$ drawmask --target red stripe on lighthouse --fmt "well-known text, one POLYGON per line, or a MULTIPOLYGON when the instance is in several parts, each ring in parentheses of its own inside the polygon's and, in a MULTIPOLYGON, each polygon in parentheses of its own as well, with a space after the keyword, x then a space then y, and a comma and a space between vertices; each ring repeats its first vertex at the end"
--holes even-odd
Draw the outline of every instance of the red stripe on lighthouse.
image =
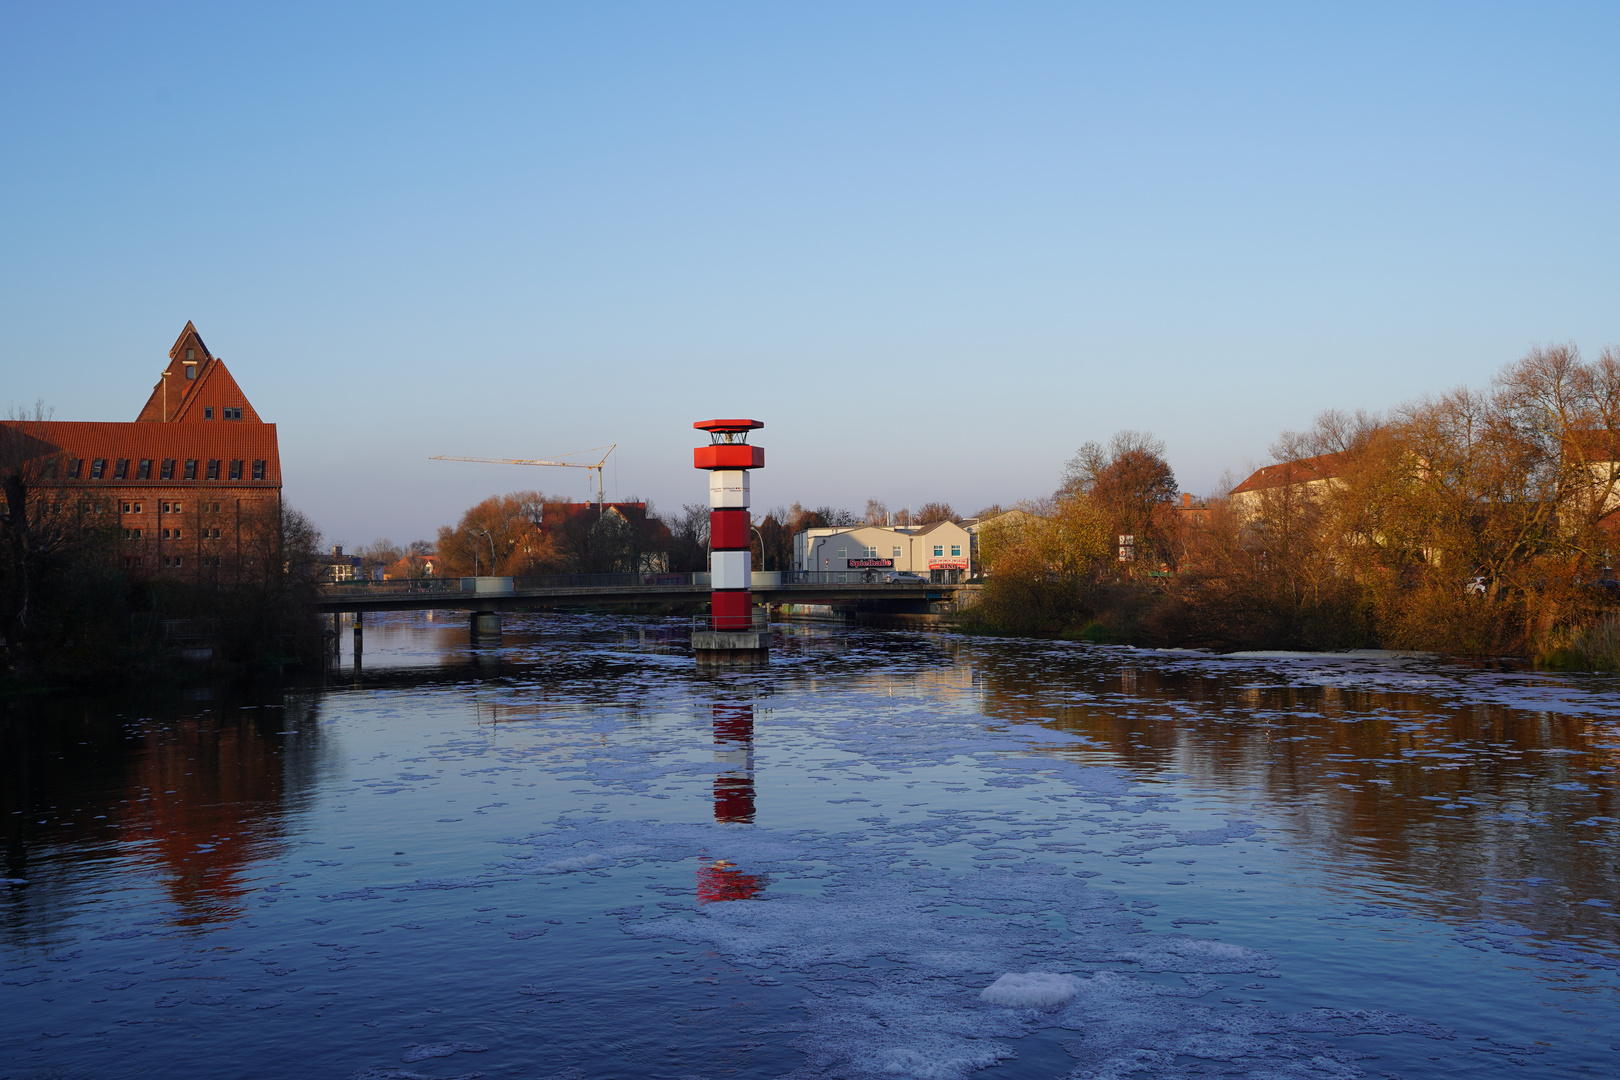
POLYGON ((743 550, 751 547, 751 524, 749 511, 737 509, 711 511, 710 532, 710 547, 717 550, 743 550))

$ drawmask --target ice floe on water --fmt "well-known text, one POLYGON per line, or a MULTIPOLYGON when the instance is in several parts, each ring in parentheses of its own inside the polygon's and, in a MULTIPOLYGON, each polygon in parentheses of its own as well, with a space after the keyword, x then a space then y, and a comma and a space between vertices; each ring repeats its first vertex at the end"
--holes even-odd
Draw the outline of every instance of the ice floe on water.
POLYGON ((1080 988, 1080 980, 1073 975, 1045 972, 1007 973, 980 992, 981 999, 992 1004, 1013 1007, 1025 1007, 1044 1008, 1060 1004, 1074 997, 1080 988))

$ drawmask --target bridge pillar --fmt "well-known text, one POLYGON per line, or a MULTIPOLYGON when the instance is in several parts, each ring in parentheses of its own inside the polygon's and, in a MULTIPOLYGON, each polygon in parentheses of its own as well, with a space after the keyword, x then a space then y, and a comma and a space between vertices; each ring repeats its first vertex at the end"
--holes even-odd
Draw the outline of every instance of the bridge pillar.
POLYGON ((694 450, 694 467, 708 472, 711 504, 710 539, 711 612, 708 630, 694 630, 691 643, 698 664, 757 664, 768 660, 770 629, 756 630, 753 618, 749 471, 764 466, 763 448, 747 445, 748 432, 764 426, 762 422, 745 419, 719 419, 696 422, 694 428, 709 432, 711 444, 694 450))
POLYGON ((353 652, 357 664, 363 652, 363 612, 356 610, 353 614, 353 652))
POLYGON ((502 634, 502 617, 500 613, 495 611, 485 611, 472 613, 470 625, 470 635, 473 641, 498 642, 502 634))

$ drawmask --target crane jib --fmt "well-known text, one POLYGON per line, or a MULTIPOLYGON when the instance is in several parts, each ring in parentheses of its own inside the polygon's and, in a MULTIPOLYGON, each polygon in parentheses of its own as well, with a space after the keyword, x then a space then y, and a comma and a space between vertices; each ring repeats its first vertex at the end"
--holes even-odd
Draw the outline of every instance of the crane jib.
POLYGON ((573 467, 591 470, 597 493, 596 503, 598 512, 602 511, 604 492, 603 475, 605 463, 616 448, 616 443, 610 446, 593 448, 577 453, 589 453, 599 450, 606 450, 601 460, 596 463, 581 463, 544 459, 516 459, 477 457, 453 455, 433 455, 429 460, 437 460, 551 467, 573 467))

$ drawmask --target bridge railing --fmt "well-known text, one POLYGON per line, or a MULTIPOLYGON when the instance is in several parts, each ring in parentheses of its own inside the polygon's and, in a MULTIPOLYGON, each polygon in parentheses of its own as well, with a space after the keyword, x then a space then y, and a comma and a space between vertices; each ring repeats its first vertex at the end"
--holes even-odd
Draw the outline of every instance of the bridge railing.
POLYGON ((691 628, 696 631, 716 630, 727 631, 765 631, 770 629, 770 621, 768 613, 763 607, 756 607, 749 615, 735 616, 722 616, 717 620, 710 614, 691 616, 691 628))
MULTIPOLYGON (((513 589, 518 591, 554 588, 599 588, 665 586, 690 587, 694 585, 707 586, 707 581, 693 581, 696 575, 685 573, 637 572, 630 573, 533 575, 513 578, 513 589)), ((321 587, 328 594, 379 595, 456 592, 463 591, 462 577, 444 577, 385 581, 360 579, 326 584, 321 587)))
MULTIPOLYGON (((532 575, 513 578, 513 590, 518 591, 553 589, 604 589, 651 587, 708 588, 711 576, 705 573, 636 572, 622 573, 532 575)), ((462 577, 381 580, 361 579, 326 584, 321 588, 326 595, 378 596, 404 594, 460 592, 463 588, 462 577)), ((929 584, 925 581, 888 582, 889 570, 844 570, 840 571, 780 571, 781 585, 908 585, 929 584)))
POLYGON ((887 580, 892 571, 884 570, 842 570, 838 571, 782 571, 781 576, 783 585, 823 585, 886 584, 909 585, 930 584, 926 578, 893 582, 887 580))
POLYGON ((383 595, 425 593, 461 592, 460 578, 422 578, 418 579, 399 579, 383 581, 364 579, 356 579, 323 584, 321 588, 325 594, 383 595))
POLYGON ((660 586, 675 587, 707 586, 707 582, 694 580, 699 576, 689 573, 661 572, 636 572, 632 573, 563 574, 525 576, 514 578, 514 590, 524 590, 558 588, 603 588, 660 586))

